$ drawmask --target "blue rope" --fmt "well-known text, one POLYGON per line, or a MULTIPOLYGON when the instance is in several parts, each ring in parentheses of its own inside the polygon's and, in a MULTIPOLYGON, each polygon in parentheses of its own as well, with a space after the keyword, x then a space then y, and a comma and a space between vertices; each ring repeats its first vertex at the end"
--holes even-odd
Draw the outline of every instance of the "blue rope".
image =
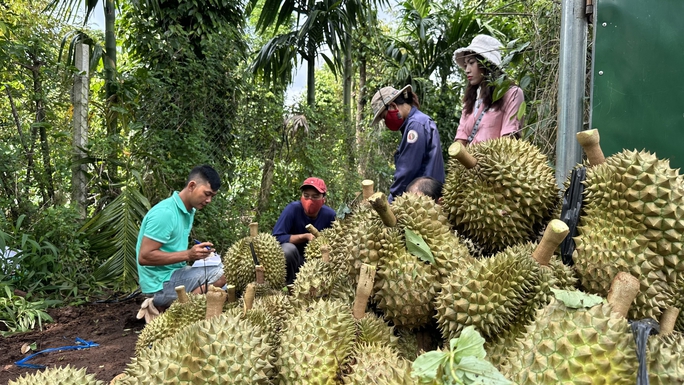
POLYGON ((100 346, 92 341, 86 341, 76 336, 76 342, 81 345, 67 346, 55 348, 50 348, 37 352, 26 357, 19 361, 15 362, 15 366, 16 365, 23 368, 42 369, 46 367, 43 365, 39 365, 31 364, 27 363, 27 361, 38 355, 54 351, 79 350, 100 346))

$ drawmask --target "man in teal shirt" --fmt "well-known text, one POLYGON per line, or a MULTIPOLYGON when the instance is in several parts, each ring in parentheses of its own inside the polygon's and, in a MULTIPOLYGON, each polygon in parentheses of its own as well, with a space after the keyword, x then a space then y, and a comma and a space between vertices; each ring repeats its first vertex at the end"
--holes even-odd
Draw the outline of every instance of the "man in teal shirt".
POLYGON ((197 243, 188 249, 189 238, 196 210, 204 208, 217 193, 221 183, 219 175, 212 167, 205 165, 196 167, 191 171, 183 190, 174 192, 172 196, 158 203, 146 214, 142 222, 136 247, 139 282, 142 292, 153 296, 152 301, 146 300, 142 307, 156 312, 155 307, 166 308, 177 298, 174 287, 184 285, 187 292, 199 293, 206 289, 204 283, 222 288, 226 284, 222 264, 200 268, 190 267, 187 263, 207 258, 214 251, 210 242, 197 243))

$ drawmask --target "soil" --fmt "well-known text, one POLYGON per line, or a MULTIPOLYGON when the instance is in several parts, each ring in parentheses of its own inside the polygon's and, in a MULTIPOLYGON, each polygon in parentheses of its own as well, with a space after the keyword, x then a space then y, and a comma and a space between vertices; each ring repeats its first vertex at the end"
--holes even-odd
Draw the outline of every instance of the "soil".
POLYGON ((0 384, 5 384, 27 373, 34 373, 40 369, 19 368, 15 363, 25 357, 45 349, 77 345, 76 337, 96 343, 100 346, 79 350, 55 351, 39 355, 31 359, 28 363, 56 367, 69 365, 79 368, 85 367, 89 373, 107 384, 116 376, 124 371, 126 366, 134 355, 135 345, 138 335, 145 325, 144 320, 135 319, 143 298, 138 297, 124 302, 83 305, 83 306, 53 309, 48 312, 55 322, 43 325, 43 329, 7 337, 0 337, 0 384), (23 345, 36 343, 36 349, 23 354, 21 350, 23 345))

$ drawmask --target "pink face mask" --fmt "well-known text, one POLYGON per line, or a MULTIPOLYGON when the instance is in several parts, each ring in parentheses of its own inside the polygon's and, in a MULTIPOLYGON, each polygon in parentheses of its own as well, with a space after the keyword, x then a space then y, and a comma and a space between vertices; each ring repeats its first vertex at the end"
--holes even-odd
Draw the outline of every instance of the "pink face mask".
POLYGON ((400 112, 397 110, 388 110, 386 115, 385 118, 385 125, 392 131, 398 131, 404 123, 404 119, 399 118, 398 113, 400 112))
POLYGON ((307 216, 313 217, 317 216, 318 213, 322 207, 324 203, 324 199, 319 199, 315 200, 311 199, 307 199, 303 197, 301 197, 300 201, 307 216))

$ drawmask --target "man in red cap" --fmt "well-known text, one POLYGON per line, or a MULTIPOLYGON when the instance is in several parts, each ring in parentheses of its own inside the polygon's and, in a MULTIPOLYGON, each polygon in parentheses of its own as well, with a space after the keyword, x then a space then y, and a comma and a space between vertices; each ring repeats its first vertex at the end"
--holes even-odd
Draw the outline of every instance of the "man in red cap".
POLYGON ((320 231, 331 226, 336 216, 336 212, 325 204, 325 196, 328 191, 324 181, 320 178, 310 177, 305 180, 300 187, 301 193, 301 200, 292 202, 285 207, 275 225, 272 233, 280 243, 285 254, 287 275, 286 280, 287 284, 292 284, 300 267, 304 262, 304 248, 314 236, 304 228, 310 224, 320 231))

